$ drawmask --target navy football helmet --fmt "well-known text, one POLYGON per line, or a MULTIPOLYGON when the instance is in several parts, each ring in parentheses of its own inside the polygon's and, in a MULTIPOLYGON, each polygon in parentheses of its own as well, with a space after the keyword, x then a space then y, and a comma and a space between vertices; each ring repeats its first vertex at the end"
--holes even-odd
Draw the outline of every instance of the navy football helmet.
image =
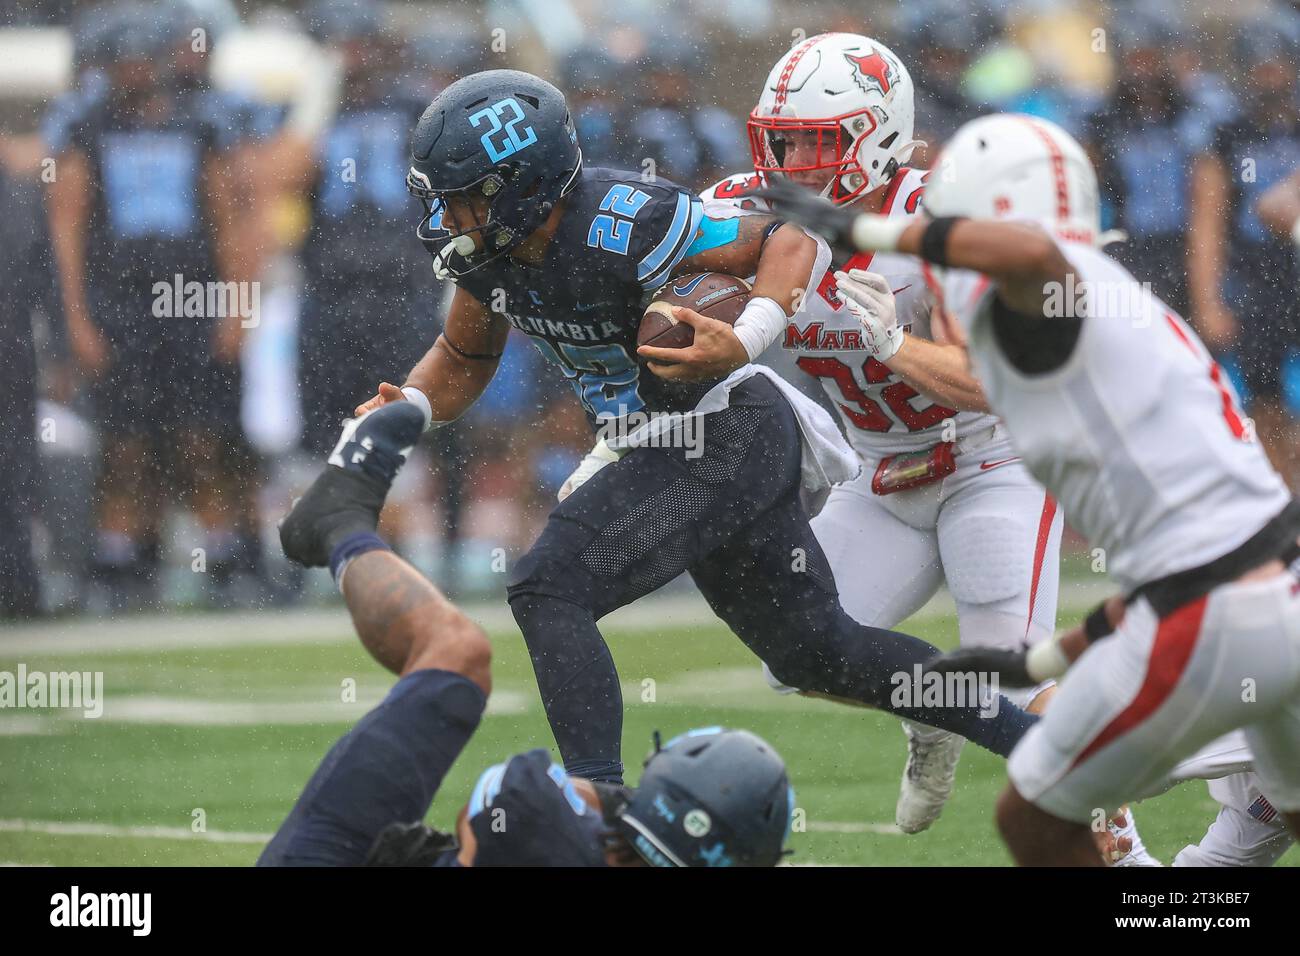
POLYGON ((780 859, 792 819, 794 796, 783 760, 768 743, 750 732, 713 727, 693 730, 678 736, 649 757, 638 787, 618 817, 616 827, 647 862, 656 866, 774 866, 780 859))
POLYGON ((559 201, 576 183, 583 163, 575 126, 562 93, 549 83, 528 73, 511 70, 488 70, 461 78, 442 91, 424 112, 413 133, 407 189, 425 203, 426 214, 416 232, 434 256, 436 269, 458 278, 512 251, 543 223, 559 201), (482 220, 453 234, 441 225, 447 199, 463 199, 469 206, 478 197, 487 200, 487 212, 482 220), (476 252, 473 233, 479 236, 482 245, 476 252))

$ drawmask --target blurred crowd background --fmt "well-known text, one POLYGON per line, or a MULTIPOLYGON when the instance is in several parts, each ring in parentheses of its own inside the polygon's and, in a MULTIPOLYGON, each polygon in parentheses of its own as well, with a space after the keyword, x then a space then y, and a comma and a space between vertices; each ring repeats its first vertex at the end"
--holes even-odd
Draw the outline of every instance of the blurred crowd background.
MULTIPOLYGON (((1107 225, 1129 235, 1111 250, 1199 328, 1245 395, 1260 436, 1295 485, 1300 385, 1296 245, 1257 214, 1257 199, 1300 167, 1297 85, 1300 15, 1288 2, 1131 2, 912 0, 907 2, 496 0, 432 3, 299 0, 29 0, 0 19, 0 617, 183 605, 264 606, 325 597, 327 575, 302 575, 280 558, 274 524, 320 466, 345 416, 383 380, 398 383, 438 334, 446 298, 414 233, 421 207, 404 192, 406 137, 427 102, 455 77, 493 66, 530 69, 568 93, 586 161, 665 177, 697 189, 751 165, 743 123, 773 62, 803 37, 838 30, 880 37, 905 60, 917 88, 918 167, 964 120, 993 109, 1046 115, 1074 132, 1092 152, 1101 177, 1107 225), (229 290, 224 309, 191 297, 191 281, 229 290)), ((576 402, 527 341, 513 341, 491 390, 466 419, 434 432, 396 491, 384 528, 401 551, 454 593, 502 591, 502 569, 534 536, 560 485, 591 443, 576 402)))

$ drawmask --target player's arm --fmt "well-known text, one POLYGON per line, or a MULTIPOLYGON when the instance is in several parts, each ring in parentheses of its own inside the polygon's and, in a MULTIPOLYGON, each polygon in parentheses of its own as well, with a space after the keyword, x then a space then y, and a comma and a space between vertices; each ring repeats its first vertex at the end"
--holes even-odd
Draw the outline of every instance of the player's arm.
POLYGON ((856 250, 896 252, 912 255, 945 267, 975 271, 989 277, 997 287, 999 298, 1008 309, 1025 316, 1046 316, 1048 304, 1058 298, 1072 267, 1053 238, 1036 225, 992 220, 957 218, 901 220, 874 214, 856 214, 788 183, 777 182, 758 192, 780 212, 807 225, 835 245, 845 245, 856 250))
POLYGON ((1266 191, 1256 203, 1255 210, 1261 221, 1270 229, 1280 236, 1290 238, 1300 245, 1300 170, 1296 170, 1289 176, 1266 191))
MULTIPOLYGON (((247 244, 254 234, 248 226, 253 214, 246 203, 239 203, 240 182, 229 151, 211 153, 205 163, 206 200, 211 213, 215 236, 215 246, 218 271, 224 282, 252 281, 255 277, 252 272, 251 257, 247 244)), ((213 353, 222 362, 234 362, 238 357, 245 330, 244 319, 235 308, 216 318, 218 324, 213 353)))
POLYGON ((1224 251, 1226 247, 1226 214, 1230 185, 1227 169, 1216 154, 1204 153, 1194 162, 1189 193, 1191 201, 1187 259, 1189 294, 1193 321, 1208 344, 1219 348, 1227 344, 1237 328, 1235 319, 1222 300, 1221 281, 1224 270, 1224 251))
POLYGON ((986 412, 990 411, 982 385, 971 373, 965 351, 960 345, 934 342, 905 332, 899 349, 885 364, 909 385, 927 397, 945 406, 961 411, 986 412))
POLYGON ((445 423, 460 417, 483 393, 496 371, 505 348, 509 327, 502 316, 493 313, 463 289, 456 288, 443 332, 414 367, 401 387, 385 382, 380 385, 378 394, 355 410, 358 415, 392 401, 424 396, 432 423, 445 423), (404 393, 402 389, 413 389, 417 394, 404 393))
POLYGON ((751 295, 770 298, 779 304, 787 316, 794 314, 805 290, 816 258, 817 243, 798 226, 780 221, 771 215, 751 214, 729 221, 737 223, 735 238, 727 242, 687 255, 673 272, 677 275, 711 271, 737 276, 755 276, 751 295))
POLYGON ((91 179, 88 159, 81 150, 71 149, 58 158, 58 174, 48 187, 47 206, 51 240, 64 302, 65 321, 70 349, 80 367, 91 374, 97 374, 105 368, 109 359, 108 346, 101 331, 92 323, 86 289, 86 239, 88 232, 91 179))
MULTIPOLYGON (((955 342, 933 341, 908 333, 897 323, 895 295, 884 276, 863 270, 835 273, 837 296, 863 328, 863 342, 866 352, 924 395, 944 405, 963 411, 989 411, 981 384, 970 373, 964 348, 955 342)), ((937 334, 940 329, 940 322, 933 325, 937 334)))
POLYGON ((911 221, 899 237, 897 251, 917 256, 950 268, 972 270, 988 276, 996 286, 1002 302, 1011 310, 1026 316, 1047 316, 1046 304, 1060 297, 1052 291, 1061 289, 1073 268, 1054 239, 1036 225, 986 220, 962 219, 945 223, 926 219, 911 221))
POLYGON ((679 274, 712 271, 738 276, 755 276, 750 301, 734 327, 683 308, 674 309, 674 317, 694 327, 694 343, 686 349, 667 349, 644 346, 637 353, 649 361, 651 370, 662 378, 695 381, 717 379, 752 360, 780 336, 789 316, 797 312, 805 292, 810 286, 818 253, 818 242, 800 228, 760 213, 719 220, 706 217, 698 238, 672 273, 679 274))

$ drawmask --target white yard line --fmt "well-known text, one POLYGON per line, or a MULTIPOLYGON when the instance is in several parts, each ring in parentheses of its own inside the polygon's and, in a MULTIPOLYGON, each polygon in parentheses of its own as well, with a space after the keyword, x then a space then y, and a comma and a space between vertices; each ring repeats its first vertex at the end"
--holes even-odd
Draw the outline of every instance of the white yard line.
POLYGON ((55 734, 61 732, 61 728, 53 721, 47 717, 33 716, 18 716, 7 713, 0 720, 0 737, 15 736, 31 736, 55 734))
POLYGON ((831 821, 817 822, 810 821, 807 825, 808 832, 852 834, 867 833, 895 836, 901 836, 905 834, 896 824, 890 823, 836 822, 831 821))
MULTIPOLYGON (((47 655, 188 649, 198 650, 248 646, 314 645, 356 643, 347 610, 340 607, 201 614, 153 613, 106 619, 70 619, 7 627, 0 634, 0 654, 9 657, 38 654, 47 655)), ((637 603, 611 614, 606 620, 610 629, 640 631, 668 630, 717 622, 702 598, 684 595, 637 603)), ((510 609, 504 601, 464 605, 465 613, 491 633, 518 633, 510 609)))
POLYGON ((247 844, 263 844, 270 840, 272 834, 225 831, 213 831, 195 832, 185 827, 125 826, 90 823, 46 821, 15 819, 0 819, 0 833, 7 832, 36 833, 54 836, 64 836, 182 840, 216 843, 247 844))
MULTIPOLYGON (((329 701, 261 702, 182 699, 148 695, 106 697, 103 715, 97 721, 179 726, 313 725, 326 723, 353 724, 383 699, 383 692, 360 694, 356 702, 329 701)), ((498 690, 493 693, 487 708, 487 716, 522 714, 529 710, 530 701, 522 691, 498 690)))
MULTIPOLYGON (((5 627, 0 633, 0 655, 11 657, 185 649, 196 650, 251 646, 314 645, 356 642, 346 610, 340 607, 201 614, 157 613, 102 619, 72 619, 5 627)), ((650 632, 720 624, 703 600, 695 594, 687 593, 644 599, 610 614, 601 625, 615 631, 650 632)), ((1070 581, 1063 586, 1062 614, 1085 610, 1115 589, 1101 578, 1094 582, 1070 581)), ((464 605, 466 613, 491 633, 518 633, 505 600, 464 605)), ((916 614, 917 619, 953 615, 955 606, 946 591, 941 591, 916 614)))
MULTIPOLYGON (((0 819, 0 833, 9 832, 32 833, 64 837, 132 838, 174 840, 234 844, 265 844, 274 834, 215 830, 195 832, 186 827, 138 826, 14 819, 0 819)), ((902 831, 890 823, 828 822, 809 822, 808 832, 841 833, 868 833, 894 835, 902 835, 902 831)))

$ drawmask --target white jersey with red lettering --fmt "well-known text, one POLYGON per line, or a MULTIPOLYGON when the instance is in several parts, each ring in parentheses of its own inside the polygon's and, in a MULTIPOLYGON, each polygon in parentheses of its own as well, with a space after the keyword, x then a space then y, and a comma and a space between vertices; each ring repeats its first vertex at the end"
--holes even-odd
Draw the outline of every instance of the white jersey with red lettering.
MULTIPOLYGON (((1240 547, 1287 507, 1292 497, 1259 446, 1222 371, 1184 321, 1112 259, 1090 245, 1059 241, 1071 269, 1068 286, 1046 305, 1082 319, 1078 337, 1061 367, 1027 376, 1009 360, 995 326, 995 290, 987 278, 970 272, 926 270, 940 288, 939 304, 966 329, 973 368, 1029 470, 1058 498, 1074 526, 1106 555, 1108 570, 1126 592, 1178 572, 1200 567, 1240 547)), ((1008 763, 1009 778, 1020 796, 1060 819, 1087 823, 1097 808, 1111 809, 1161 783, 1179 763, 1221 735, 1241 727, 1264 791, 1280 811, 1300 810, 1300 595, 1300 566, 1217 585, 1171 610, 1140 594, 1130 602, 1113 637, 1096 642, 1074 663, 1045 716, 1020 740, 1008 763)))
MULTIPOLYGON (((827 268, 817 288, 807 293, 802 309, 790 319, 781 342, 801 370, 819 380, 842 419, 849 442, 864 459, 920 450, 993 428, 994 417, 977 412, 957 412, 923 396, 882 363, 865 353, 860 323, 836 297, 834 268, 827 268)), ((933 299, 923 280, 919 260, 909 255, 857 253, 842 265, 844 270, 859 268, 885 276, 895 296, 898 323, 906 332, 922 338, 931 339, 930 312, 933 299)), ((889 185, 881 212, 891 217, 907 218, 917 215, 928 171, 904 167, 889 185)), ((707 200, 728 201, 747 209, 766 211, 766 201, 742 195, 760 185, 758 174, 751 172, 729 176, 701 194, 707 200)))
POLYGON ((997 343, 992 320, 993 291, 987 279, 972 272, 941 270, 943 304, 968 332, 971 361, 992 406, 1004 419, 1014 446, 1031 472, 1059 501, 1073 526, 1106 555, 1108 573, 1126 590, 1211 561, 1240 546, 1286 506, 1292 496, 1259 445, 1226 376, 1185 322, 1115 261, 1089 244, 1062 241, 1060 246, 1073 267, 1074 289, 1061 290, 1060 303, 1078 302, 1085 317, 1078 344, 1062 369, 1029 377, 1015 370, 997 343))
MULTIPOLYGON (((956 607, 961 644, 1010 646, 1047 639, 1055 629, 1059 576, 1059 549, 1063 523, 1061 511, 1021 464, 997 418, 983 413, 957 414, 922 397, 880 363, 863 355, 860 324, 833 298, 834 278, 828 270, 818 292, 805 298, 805 313, 792 318, 782 344, 796 349, 798 366, 822 380, 827 395, 839 410, 850 441, 864 465, 859 478, 836 486, 812 525, 833 569, 843 607, 854 619, 869 626, 892 627, 917 611, 946 584, 956 607), (882 495, 873 488, 873 477, 883 457, 925 448, 956 438, 955 470, 946 477, 923 486, 882 495), (956 430, 945 434, 944 421, 955 420, 956 430)), ((928 337, 931 299, 915 258, 880 254, 853 264, 887 275, 896 293, 899 323, 928 337)), ((742 195, 761 184, 756 173, 728 177, 703 194, 706 200, 729 202, 757 213, 767 210, 766 202, 742 195)), ((910 216, 917 210, 926 173, 908 168, 895 179, 885 204, 893 215, 910 216)), ((791 691, 769 675, 777 690, 791 691)))

